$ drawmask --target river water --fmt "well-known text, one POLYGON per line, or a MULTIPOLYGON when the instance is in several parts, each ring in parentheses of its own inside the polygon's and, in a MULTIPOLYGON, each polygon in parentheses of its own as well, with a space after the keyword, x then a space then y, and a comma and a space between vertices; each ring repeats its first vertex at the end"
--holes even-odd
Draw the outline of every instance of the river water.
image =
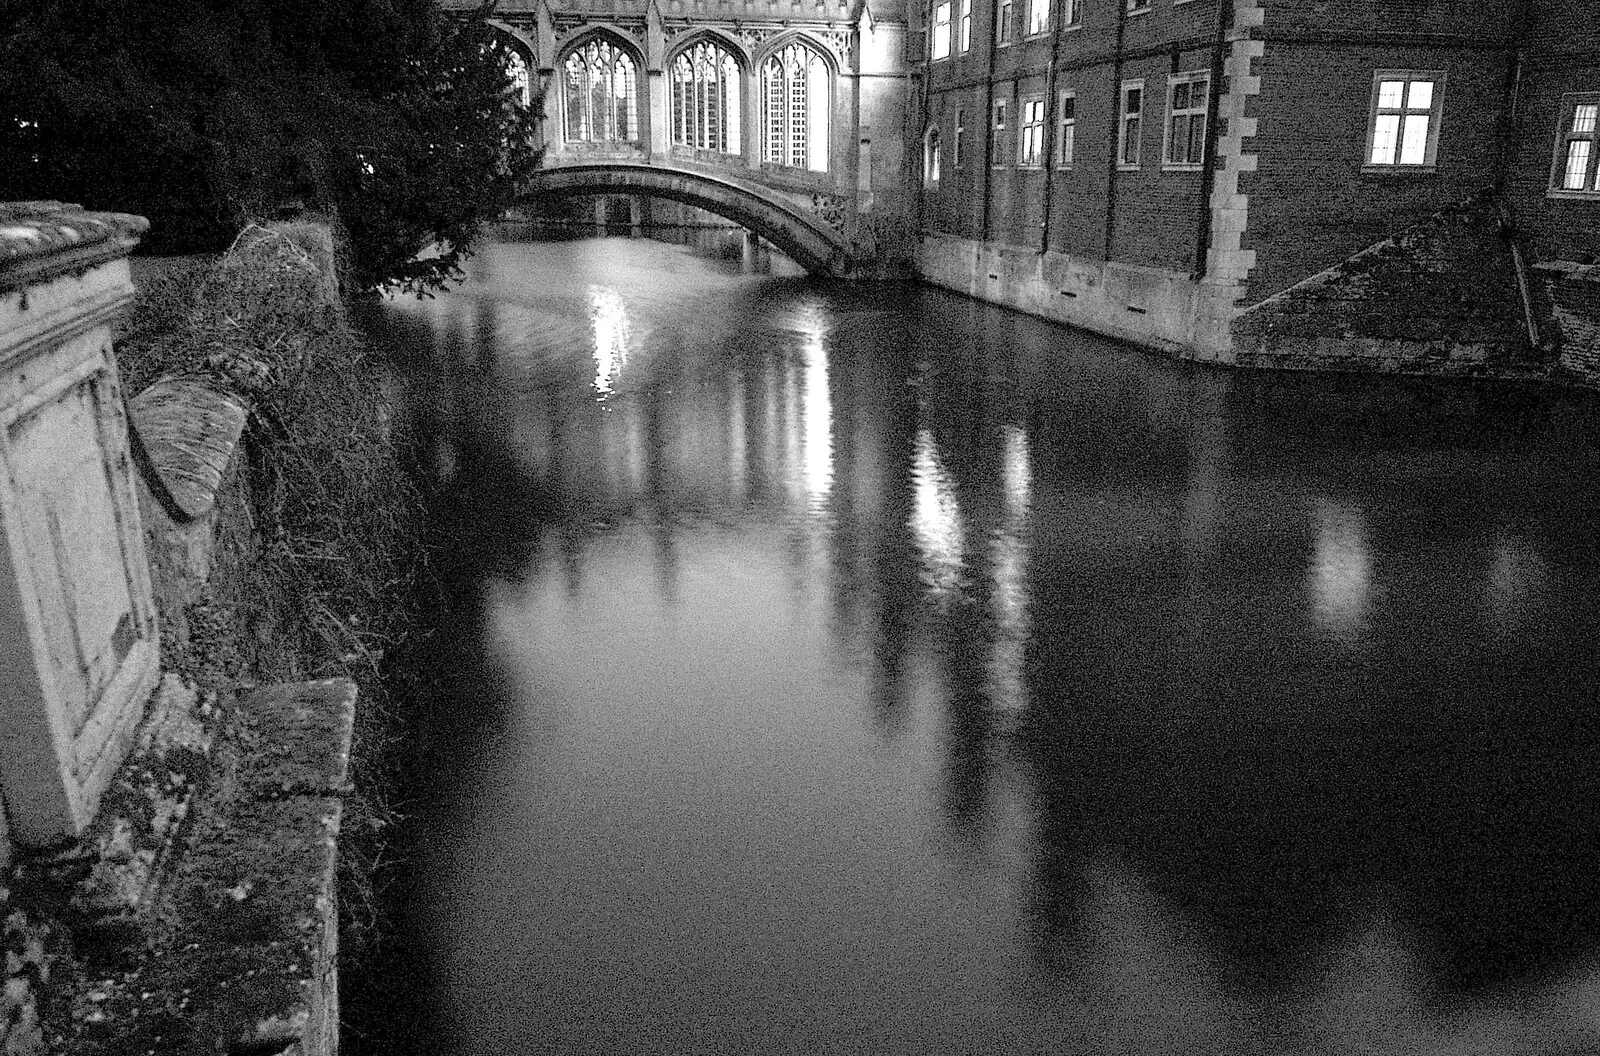
POLYGON ((451 689, 428 706, 419 799, 403 840, 415 872, 398 946, 428 1034, 413 1051, 445 1053, 1539 1053, 1600 1051, 1600 831, 1595 673, 1600 635, 1600 460, 1574 427, 1585 411, 1512 390, 1201 370, 931 289, 830 285, 642 239, 530 242, 505 234, 473 260, 467 284, 432 301, 386 301, 368 325, 395 352, 408 428, 444 488, 438 511, 459 611, 438 642, 451 689))

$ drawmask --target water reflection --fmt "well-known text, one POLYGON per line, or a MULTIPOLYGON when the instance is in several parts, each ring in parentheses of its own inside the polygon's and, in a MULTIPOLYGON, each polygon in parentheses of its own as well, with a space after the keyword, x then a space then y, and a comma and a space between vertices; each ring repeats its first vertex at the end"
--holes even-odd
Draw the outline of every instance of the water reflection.
POLYGON ((1319 498, 1314 503, 1315 551, 1310 577, 1310 586, 1317 625, 1348 642, 1354 642, 1365 634, 1371 579, 1371 558, 1366 544, 1364 519, 1360 508, 1319 498))
POLYGON ((406 376, 414 439, 440 474, 439 510, 465 615, 452 642, 471 687, 440 712, 450 768, 417 846, 426 863, 412 939, 430 955, 439 1052, 946 1052, 1107 1052, 1546 1051, 1600 1044, 1591 998, 1600 991, 1600 732, 1587 671, 1600 639, 1600 560, 1592 456, 1553 460, 1554 440, 1520 420, 1496 436, 1498 411, 1395 389, 1338 382, 1203 375, 932 291, 828 290, 698 265, 674 249, 620 243, 493 247, 491 275, 436 303, 389 303, 372 326, 415 357, 406 376), (486 330, 459 304, 517 303, 486 330))
POLYGON ((595 376, 594 387, 598 399, 603 399, 612 393, 612 380, 622 369, 627 362, 629 339, 627 312, 622 298, 615 290, 595 285, 589 290, 591 316, 594 330, 593 354, 595 363, 595 376))

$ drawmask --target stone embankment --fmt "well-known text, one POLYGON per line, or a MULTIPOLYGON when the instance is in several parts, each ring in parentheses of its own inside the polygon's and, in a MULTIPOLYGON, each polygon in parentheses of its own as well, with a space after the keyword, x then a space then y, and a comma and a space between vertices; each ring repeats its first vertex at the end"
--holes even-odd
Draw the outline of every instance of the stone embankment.
MULTIPOLYGON (((404 581, 394 543, 407 515, 375 378, 342 316, 328 228, 306 224, 248 231, 224 258, 145 273, 140 301, 118 335, 119 394, 107 325, 128 304, 128 254, 143 221, 45 203, 0 207, 0 308, 27 322, 49 312, 32 343, 0 344, 0 411, 21 435, 16 405, 57 432, 86 416, 69 399, 81 389, 98 401, 102 457, 83 457, 91 486, 71 482, 72 464, 30 490, 20 470, 5 496, 0 572, 14 567, 39 677, 0 682, 7 712, 47 711, 60 748, 83 744, 105 692, 92 676, 77 719, 24 691, 35 684, 60 689, 71 671, 57 640, 76 642, 82 670, 94 676, 94 613, 108 592, 76 586, 72 577, 96 551, 72 542, 92 535, 100 490, 127 482, 138 517, 105 514, 106 523, 133 524, 143 547, 122 545, 131 593, 154 609, 150 645, 159 641, 159 688, 139 696, 107 781, 89 788, 81 764, 61 764, 65 810, 50 815, 24 800, 40 794, 26 767, 1 753, 9 832, 0 829, 0 912, 7 951, 0 1052, 329 1054, 338 1050, 338 976, 341 831, 354 823, 358 838, 382 826, 384 812, 354 787, 362 767, 356 681, 370 687, 392 631, 380 616, 385 591, 404 581), (42 554, 26 545, 35 507, 45 507, 51 574, 26 571, 42 554), (39 372, 80 345, 84 364, 63 384, 40 384, 39 372), (96 328, 70 321, 75 302, 98 290, 96 328), (63 250, 74 258, 54 272, 40 260, 63 250), (360 411, 330 414, 329 399, 360 411), (69 604, 51 601, 58 579, 69 604)), ((132 652, 125 617, 100 651, 126 669, 132 652)), ((15 444, 2 454, 16 461, 29 453, 15 444)))

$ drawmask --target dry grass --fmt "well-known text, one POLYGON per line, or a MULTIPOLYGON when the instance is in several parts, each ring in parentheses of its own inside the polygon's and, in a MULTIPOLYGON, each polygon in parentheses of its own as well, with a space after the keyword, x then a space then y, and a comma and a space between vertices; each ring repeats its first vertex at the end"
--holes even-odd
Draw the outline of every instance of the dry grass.
POLYGON ((164 375, 197 376, 244 399, 249 408, 241 509, 225 510, 209 592, 211 606, 225 613, 243 678, 267 682, 346 675, 361 686, 352 763, 357 793, 345 802, 341 943, 353 954, 375 939, 372 880, 384 851, 383 831, 395 818, 391 797, 400 723, 384 658, 415 631, 419 599, 429 580, 421 534, 422 502, 393 445, 381 369, 345 318, 330 277, 331 248, 321 230, 308 226, 296 229, 247 228, 224 256, 209 266, 179 267, 142 286, 141 298, 118 348, 119 368, 129 393, 164 375))

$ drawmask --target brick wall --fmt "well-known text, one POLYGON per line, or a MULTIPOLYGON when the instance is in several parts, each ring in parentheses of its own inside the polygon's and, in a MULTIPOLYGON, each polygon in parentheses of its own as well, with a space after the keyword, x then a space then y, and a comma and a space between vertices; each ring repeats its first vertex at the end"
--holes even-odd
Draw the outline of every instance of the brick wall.
POLYGON ((1600 195, 1577 197, 1552 195, 1557 142, 1567 116, 1563 95, 1576 92, 1600 92, 1600 55, 1595 47, 1596 5, 1565 0, 1534 0, 1517 87, 1517 107, 1513 120, 1516 148, 1506 180, 1506 198, 1533 269, 1532 291, 1545 342, 1557 353, 1559 366, 1573 377, 1592 383, 1600 382, 1600 269, 1593 266, 1600 257, 1600 195))
POLYGON ((1292 43, 1269 36, 1260 65, 1262 87, 1256 103, 1258 169, 1240 182, 1251 203, 1245 245, 1257 250, 1256 265, 1249 278, 1248 301, 1259 301, 1422 219, 1495 183, 1502 101, 1506 95, 1506 58, 1498 50, 1292 43), (1440 71, 1444 77, 1435 167, 1433 172, 1364 171, 1374 70, 1380 69, 1440 71))
POLYGON ((1531 362, 1511 251, 1500 231, 1497 204, 1487 193, 1436 214, 1251 309, 1234 323, 1238 361, 1243 365, 1319 369, 1476 374, 1520 374, 1540 369, 1531 362))
POLYGON ((1198 258, 1203 176, 1195 171, 1163 171, 1162 154, 1168 73, 1210 68, 1217 10, 1215 0, 1155 0, 1151 12, 1128 17, 1121 28, 1123 58, 1118 59, 1120 5, 1097 0, 1084 3, 1081 26, 1025 37, 1026 0, 1017 0, 1015 39, 1004 46, 992 46, 997 4, 974 0, 970 50, 959 52, 959 0, 952 7, 952 55, 928 64, 928 120, 940 129, 946 167, 939 186, 923 191, 923 230, 1038 249, 1047 227, 1050 250, 1189 273, 1198 258), (1022 100, 1037 96, 1047 102, 1047 148, 1053 156, 1061 91, 1075 92, 1076 116, 1074 159, 1067 169, 1021 169, 1016 164, 1022 100), (1115 168, 1121 81, 1145 80, 1141 164, 1136 171, 1115 168), (993 100, 1007 100, 1008 123, 1000 149, 1005 164, 992 168, 987 163, 993 100), (950 172, 957 107, 966 111, 965 164, 950 172), (1053 86, 1048 72, 1054 57, 1056 73, 1053 86))

